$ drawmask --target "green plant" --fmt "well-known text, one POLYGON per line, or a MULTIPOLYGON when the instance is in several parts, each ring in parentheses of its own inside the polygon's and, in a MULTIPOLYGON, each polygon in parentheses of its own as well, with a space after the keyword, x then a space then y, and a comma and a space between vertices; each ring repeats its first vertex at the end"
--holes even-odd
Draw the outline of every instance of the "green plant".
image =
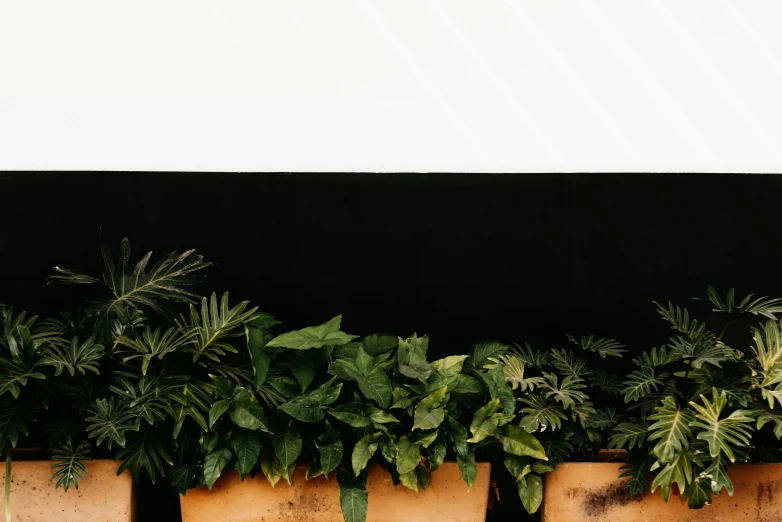
POLYGON ((615 377, 597 368, 595 362, 609 357, 620 357, 625 351, 623 346, 614 340, 585 337, 579 338, 567 337, 578 349, 556 349, 545 352, 527 346, 510 345, 489 340, 477 344, 470 355, 470 363, 481 371, 481 375, 488 386, 500 399, 504 413, 515 419, 519 430, 535 436, 542 444, 550 462, 525 461, 506 455, 501 459, 505 467, 515 478, 523 505, 531 513, 536 512, 542 501, 542 475, 552 470, 565 460, 594 458, 604 446, 608 435, 621 418, 614 404, 620 389, 615 377))
POLYGON ((0 342, 11 358, 2 360, 0 431, 14 446, 20 433, 27 434, 35 406, 61 400, 60 418, 46 424, 55 463, 53 477, 57 487, 77 488, 87 472, 91 453, 110 454, 120 461, 118 474, 128 469, 136 480, 144 472, 153 480, 165 474, 180 493, 202 485, 211 488, 225 470, 233 467, 241 477, 262 472, 273 486, 281 479, 291 482, 296 462, 308 462, 306 478, 335 476, 346 522, 364 521, 369 500, 365 486, 368 464, 382 465, 396 483, 415 491, 429 487, 430 475, 448 458, 455 459, 469 487, 477 476, 475 449, 508 462, 529 487, 522 497, 538 498, 546 451, 534 437, 511 423, 515 414, 511 391, 500 372, 484 371, 474 364, 480 346, 469 354, 427 361, 428 337, 375 334, 360 339, 341 330, 341 315, 321 325, 273 335, 280 321, 243 301, 231 307, 228 294, 203 298, 182 288, 204 280, 198 271, 210 265, 191 251, 169 254, 148 271, 149 253, 131 269, 128 239, 121 242, 116 262, 108 248, 101 246, 105 272, 100 279, 72 269, 57 268, 53 281, 104 286, 107 297, 92 301, 85 311, 62 315, 39 323, 2 308, 5 334, 0 342), (176 315, 177 306, 189 305, 188 313, 176 315))
POLYGON ((627 485, 634 495, 660 488, 666 502, 672 493, 680 493, 690 508, 699 508, 711 502, 712 496, 725 489, 732 496, 733 485, 727 472, 734 461, 775 460, 782 429, 782 322, 774 317, 782 311, 782 300, 748 296, 736 305, 732 288, 724 301, 710 286, 706 296, 722 319, 719 332, 711 331, 706 324, 691 317, 688 310, 677 306, 657 304, 657 311, 676 333, 666 345, 651 350, 634 359, 637 369, 628 375, 622 394, 634 417, 617 424, 609 440, 609 447, 629 449, 628 459, 621 476, 628 478, 627 485), (732 347, 725 342, 725 335, 729 326, 740 321, 753 323, 749 339, 737 337, 732 347), (758 324, 762 316, 766 321, 758 324))

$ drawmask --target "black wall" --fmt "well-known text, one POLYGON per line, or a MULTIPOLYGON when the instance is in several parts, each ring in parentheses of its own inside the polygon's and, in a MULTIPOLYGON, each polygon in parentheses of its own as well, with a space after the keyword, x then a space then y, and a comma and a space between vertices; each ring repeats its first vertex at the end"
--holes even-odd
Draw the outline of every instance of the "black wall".
POLYGON ((0 174, 0 301, 43 314, 71 308, 72 297, 89 289, 43 285, 54 264, 101 273, 97 231, 102 223, 105 241, 114 248, 123 236, 129 236, 137 258, 150 249, 161 255, 171 250, 193 248, 215 263, 203 292, 230 290, 234 299, 247 299, 283 320, 288 329, 320 323, 341 312, 344 330, 361 335, 383 331, 405 336, 414 331, 431 336, 432 356, 466 352, 473 342, 489 337, 553 348, 564 346, 566 333, 616 337, 636 351, 664 343, 670 330, 657 319, 650 301, 670 299, 692 308, 709 308, 689 298, 702 295, 711 283, 723 294, 733 285, 738 292, 782 297, 782 237, 779 218, 782 199, 782 176, 635 175, 250 175, 228 174, 0 174))
POLYGON ((230 290, 235 299, 247 299, 281 318, 289 329, 318 323, 343 312, 345 330, 359 334, 384 331, 406 336, 413 331, 431 336, 433 354, 465 352, 474 341, 488 337, 558 348, 567 333, 613 336, 640 351, 664 340, 668 330, 657 320, 650 301, 671 299, 691 307, 710 282, 723 293, 735 285, 738 294, 782 295, 780 215, 782 176, 637 175, 250 175, 228 174, 0 174, 0 301, 43 314, 69 308, 75 288, 43 286, 54 265, 102 272, 97 233, 102 223, 105 241, 114 248, 124 235, 130 238, 135 260, 149 249, 160 255, 175 249, 194 248, 215 264, 203 292, 230 290))

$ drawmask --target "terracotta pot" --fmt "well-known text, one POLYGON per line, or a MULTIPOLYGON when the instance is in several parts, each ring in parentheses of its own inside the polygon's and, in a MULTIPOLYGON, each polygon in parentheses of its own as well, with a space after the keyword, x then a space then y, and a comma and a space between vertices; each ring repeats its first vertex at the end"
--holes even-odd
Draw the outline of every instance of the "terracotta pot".
MULTIPOLYGON (((305 480, 306 465, 297 465, 291 486, 281 480, 274 489, 260 473, 253 478, 246 477, 243 483, 235 472, 227 473, 214 485, 211 492, 205 487, 190 490, 181 500, 182 522, 343 522, 339 501, 338 485, 332 473, 328 480, 321 476, 310 480, 305 480)), ((456 463, 445 463, 431 475, 431 483, 426 491, 421 490, 417 494, 400 485, 395 488, 389 474, 379 466, 370 465, 367 487, 369 493, 367 522, 433 522, 438 521, 461 522, 485 521, 488 499, 490 463, 479 463, 477 478, 469 492, 456 463)))
POLYGON ((600 522, 606 521, 683 522, 715 521, 730 522, 745 521, 782 522, 782 464, 736 464, 729 469, 729 475, 734 485, 734 494, 730 497, 724 489, 721 494, 713 496, 713 504, 698 510, 690 510, 680 497, 671 495, 667 504, 663 499, 659 489, 654 493, 633 498, 624 486, 625 478, 619 479, 621 463, 565 463, 544 477, 543 522, 569 522, 577 520, 600 522))
MULTIPOLYGON (((60 522, 129 522, 133 521, 132 498, 132 478, 129 472, 116 476, 118 463, 109 460, 97 460, 87 463, 88 473, 84 481, 80 481, 79 489, 71 488, 67 493, 61 488, 56 489, 51 479, 53 462, 49 460, 39 461, 14 461, 12 465, 12 477, 10 503, 13 521, 60 522)), ((0 492, 5 490, 5 463, 0 464, 0 492)), ((4 511, 4 495, 0 494, 0 514, 4 511)))

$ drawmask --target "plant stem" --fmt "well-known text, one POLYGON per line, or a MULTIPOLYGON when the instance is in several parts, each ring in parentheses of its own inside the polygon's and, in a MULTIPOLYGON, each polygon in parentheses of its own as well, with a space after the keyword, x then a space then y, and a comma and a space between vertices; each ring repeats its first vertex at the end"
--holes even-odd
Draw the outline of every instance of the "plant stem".
POLYGON ((10 500, 12 473, 12 464, 10 451, 6 450, 6 455, 5 495, 4 499, 5 513, 5 518, 6 522, 11 522, 12 518, 11 517, 10 500))

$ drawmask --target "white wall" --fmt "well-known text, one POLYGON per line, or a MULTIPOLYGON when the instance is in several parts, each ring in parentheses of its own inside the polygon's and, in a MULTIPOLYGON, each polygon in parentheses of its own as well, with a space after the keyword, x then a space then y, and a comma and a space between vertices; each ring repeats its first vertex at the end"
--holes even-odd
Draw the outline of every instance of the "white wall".
POLYGON ((365 1, 165 0, 0 0, 0 169, 220 170, 301 171, 782 171, 782 30, 782 4, 776 0, 669 0, 537 1, 413 0, 365 1))

